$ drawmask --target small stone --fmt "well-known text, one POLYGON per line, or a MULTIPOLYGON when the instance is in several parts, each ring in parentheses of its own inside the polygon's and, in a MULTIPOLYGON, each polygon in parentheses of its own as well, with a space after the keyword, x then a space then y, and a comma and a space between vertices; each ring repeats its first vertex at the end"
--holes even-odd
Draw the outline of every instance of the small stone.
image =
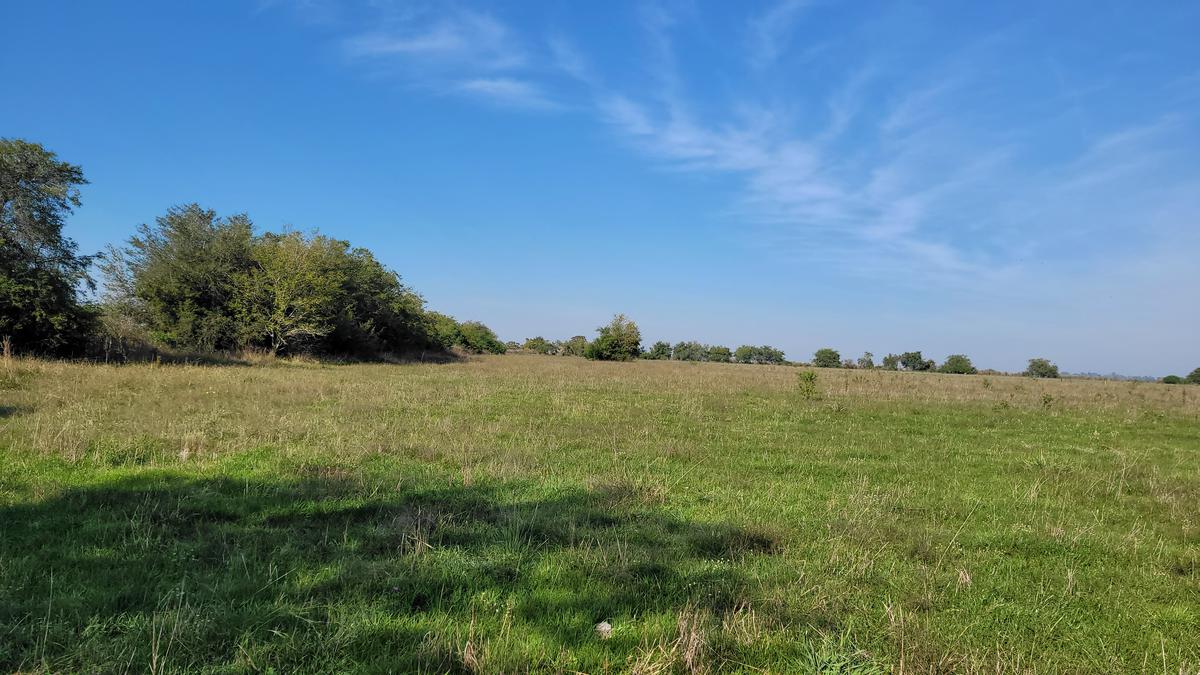
POLYGON ((595 633, 602 639, 608 639, 611 637, 612 627, 610 623, 606 621, 603 621, 595 625, 595 633))

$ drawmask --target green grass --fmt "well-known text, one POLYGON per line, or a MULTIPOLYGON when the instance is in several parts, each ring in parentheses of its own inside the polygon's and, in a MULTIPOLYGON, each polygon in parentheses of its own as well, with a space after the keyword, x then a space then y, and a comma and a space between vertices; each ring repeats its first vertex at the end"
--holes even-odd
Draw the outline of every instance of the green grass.
POLYGON ((793 368, 673 363, 604 364, 566 358, 505 356, 441 365, 98 366, 16 361, 0 377, 0 671, 277 671, 877 672, 881 671, 1196 672, 1200 661, 1200 389, 1162 385, 822 370, 808 392, 793 368), (612 639, 599 639, 593 626, 604 619, 613 625, 612 639))

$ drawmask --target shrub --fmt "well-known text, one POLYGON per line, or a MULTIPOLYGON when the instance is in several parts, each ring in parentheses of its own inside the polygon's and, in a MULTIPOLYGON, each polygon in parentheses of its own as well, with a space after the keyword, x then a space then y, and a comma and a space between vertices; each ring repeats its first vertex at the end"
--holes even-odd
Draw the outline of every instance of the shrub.
POLYGON ((1059 370, 1057 366, 1048 360, 1043 358, 1034 358, 1029 360, 1027 368, 1023 374, 1030 377, 1041 378, 1059 378, 1059 370))
POLYGON ((936 364, 933 360, 926 360, 920 351, 904 352, 899 357, 899 365, 906 370, 913 371, 929 371, 933 370, 936 364))
POLYGON ((640 331, 635 323, 622 314, 617 314, 608 325, 597 328, 598 336, 587 346, 584 356, 590 359, 599 360, 627 361, 639 357, 641 352, 641 342, 640 331))
POLYGON ((706 348, 706 359, 711 362, 726 363, 730 362, 732 358, 732 351, 727 347, 714 345, 706 348))
POLYGON ((672 353, 672 348, 669 343, 660 340, 655 342, 650 349, 641 355, 643 358, 651 360, 670 360, 672 353))
POLYGON ((531 351, 540 354, 546 355, 556 353, 557 349, 555 345, 541 336, 531 338, 527 338, 523 345, 523 349, 531 351))
POLYGON ((882 360, 882 368, 885 370, 895 371, 899 369, 900 361, 900 356, 895 354, 887 354, 882 360))
POLYGON ((871 369, 875 368, 875 364, 873 360, 873 354, 870 352, 865 352, 857 361, 858 368, 863 369, 871 369))
POLYGON ((1198 367, 1189 374, 1185 379, 1186 382, 1192 384, 1200 384, 1200 367, 1198 367))
POLYGON ((672 348, 672 359, 682 361, 704 361, 707 355, 707 351, 705 347, 697 342, 679 342, 672 348))
POLYGON ((561 349, 561 355, 583 357, 587 346, 587 340, 585 336, 577 335, 564 342, 561 349))
POLYGON ((734 352, 734 360, 739 363, 758 364, 782 364, 787 362, 782 351, 767 345, 757 346, 743 345, 734 352))
POLYGON ((494 332, 483 323, 476 321, 467 321, 459 325, 460 338, 459 345, 472 353, 485 353, 502 354, 507 351, 506 345, 499 340, 494 332))
POLYGON ((802 398, 811 400, 817 398, 819 394, 817 387, 818 374, 813 371, 803 371, 798 374, 797 386, 799 394, 802 398))
POLYGON ((1180 384, 1185 382, 1184 378, 1176 375, 1169 375, 1162 378, 1161 382, 1165 384, 1180 384))
POLYGON ((959 354, 953 354, 948 357, 939 370, 941 373, 958 374, 976 374, 977 370, 967 356, 959 354))
POLYGON ((821 368, 838 368, 842 365, 840 355, 838 351, 831 348, 823 348, 817 350, 814 354, 812 365, 821 368))

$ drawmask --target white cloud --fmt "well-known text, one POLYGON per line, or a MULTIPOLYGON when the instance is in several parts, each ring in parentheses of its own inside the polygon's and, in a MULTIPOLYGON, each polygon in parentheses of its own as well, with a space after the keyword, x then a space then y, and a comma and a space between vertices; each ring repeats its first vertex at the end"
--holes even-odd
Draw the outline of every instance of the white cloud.
POLYGON ((559 108, 559 104, 548 98, 539 86, 527 81, 511 78, 477 78, 460 82, 455 89, 460 92, 483 99, 502 106, 520 108, 550 110, 559 108))

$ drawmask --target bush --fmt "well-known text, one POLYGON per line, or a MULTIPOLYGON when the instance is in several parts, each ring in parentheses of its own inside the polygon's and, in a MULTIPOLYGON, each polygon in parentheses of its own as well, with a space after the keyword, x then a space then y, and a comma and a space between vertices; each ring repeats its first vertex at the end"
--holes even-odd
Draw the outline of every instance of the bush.
POLYGON ((649 350, 642 355, 643 358, 651 360, 670 360, 672 353, 672 348, 670 344, 664 341, 658 341, 653 344, 649 350))
POLYGON ((499 340, 494 332, 483 323, 476 321, 469 321, 461 324, 459 328, 460 336, 460 345, 467 350, 474 353, 485 353, 502 354, 507 351, 506 345, 499 340))
POLYGON ((831 348, 823 348, 817 350, 814 354, 812 365, 821 368, 838 368, 842 365, 840 355, 838 351, 831 348))
POLYGON ((596 339, 589 343, 585 351, 585 357, 595 360, 628 361, 639 357, 641 353, 641 340, 640 331, 635 323, 622 314, 617 314, 608 325, 597 328, 598 334, 596 339))
POLYGON ((887 370, 895 371, 899 369, 900 361, 900 356, 895 354, 887 354, 882 360, 882 369, 887 370))
POLYGON ((782 364, 787 362, 782 351, 767 345, 757 346, 743 345, 736 350, 733 357, 735 361, 739 363, 756 364, 782 364))
POLYGON ((976 374, 977 370, 967 356, 959 354, 954 354, 949 356, 939 370, 941 373, 958 374, 976 374))
POLYGON ((875 368, 875 364, 873 360, 873 354, 870 352, 865 352, 857 361, 857 367, 861 369, 871 369, 875 368))
POLYGON ((732 358, 732 352, 728 347, 722 346, 710 346, 706 348, 706 359, 711 362, 726 363, 730 362, 732 358))
POLYGON ((587 346, 587 340, 585 336, 579 335, 572 337, 563 343, 561 349, 560 354, 566 356, 576 356, 583 357, 587 346))
POLYGON ((899 357, 899 365, 906 370, 913 371, 930 371, 934 369, 936 364, 933 360, 926 360, 920 351, 904 352, 899 357))
POLYGON ((556 353, 557 349, 555 345, 541 336, 531 338, 527 338, 523 344, 522 348, 529 351, 540 354, 547 355, 556 353))
POLYGON ((1023 374, 1030 377, 1041 378, 1059 378, 1059 371, 1057 366, 1048 360, 1043 358, 1034 358, 1029 360, 1027 368, 1023 374))
POLYGON ((682 361, 704 361, 707 355, 707 351, 705 347, 697 342, 679 342, 672 348, 672 359, 682 361))
POLYGON ((1185 381, 1190 384, 1200 384, 1200 368, 1195 368, 1185 379, 1185 381))
POLYGON ((1169 375, 1162 378, 1161 382, 1165 384, 1180 384, 1185 382, 1184 378, 1176 375, 1169 375))

